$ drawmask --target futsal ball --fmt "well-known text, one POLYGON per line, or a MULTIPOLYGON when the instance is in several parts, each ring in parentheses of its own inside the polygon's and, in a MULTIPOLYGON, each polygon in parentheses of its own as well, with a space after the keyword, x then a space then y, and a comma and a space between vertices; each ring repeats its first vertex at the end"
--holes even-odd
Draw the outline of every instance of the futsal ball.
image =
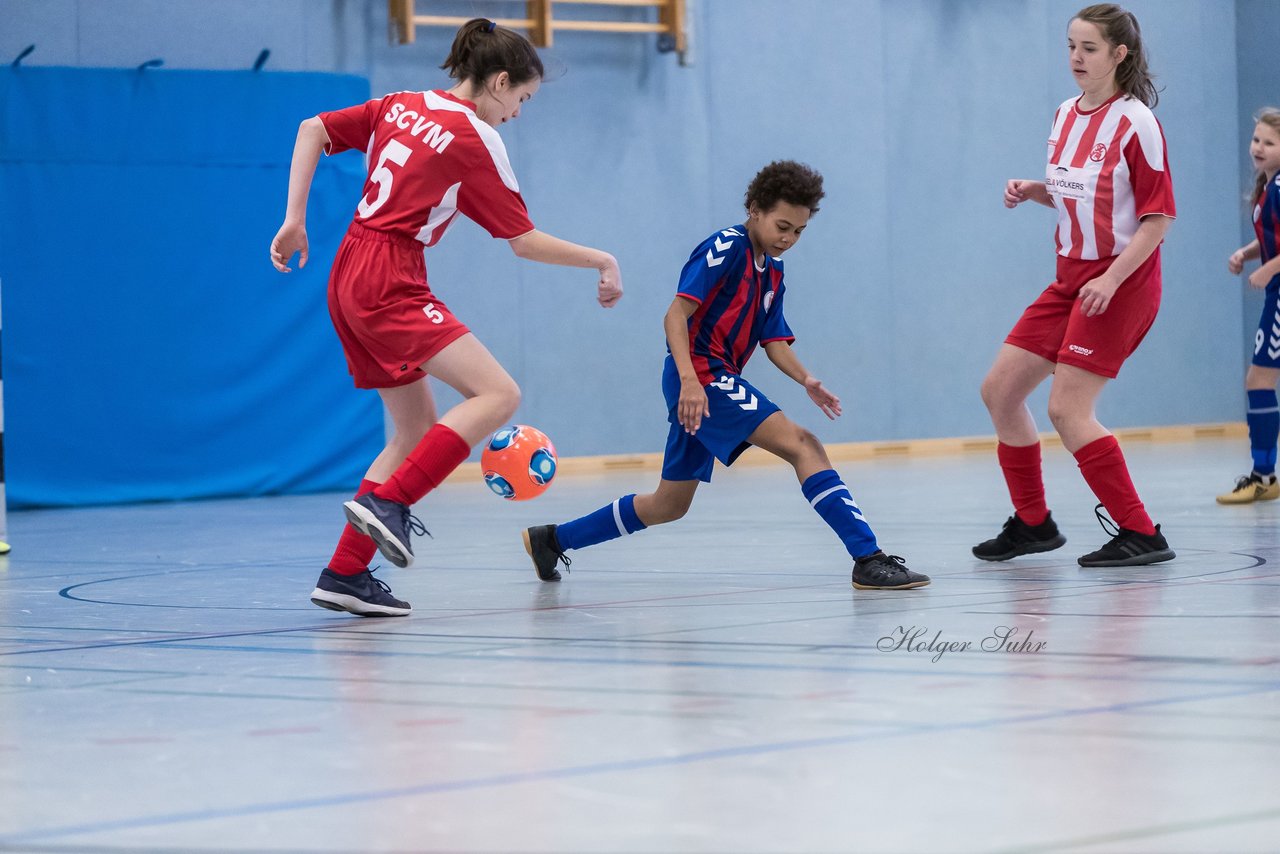
POLYGON ((540 431, 526 425, 513 425, 494 432, 482 451, 481 464, 485 482, 491 491, 503 498, 516 501, 532 499, 545 491, 555 477, 557 466, 556 452, 550 440, 540 431))

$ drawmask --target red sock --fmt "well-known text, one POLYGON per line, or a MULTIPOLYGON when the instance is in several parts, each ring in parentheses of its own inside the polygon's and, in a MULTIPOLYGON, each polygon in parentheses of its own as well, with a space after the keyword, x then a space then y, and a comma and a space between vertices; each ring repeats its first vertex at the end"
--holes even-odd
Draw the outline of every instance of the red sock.
POLYGON ((1146 535, 1155 534, 1155 528, 1136 491, 1117 440, 1111 434, 1087 444, 1074 454, 1084 479, 1119 526, 1146 535))
POLYGON ((466 459, 470 452, 470 447, 462 437, 446 425, 437 423, 426 434, 389 479, 375 490, 375 496, 407 505, 413 505, 436 487, 466 459))
POLYGON ((998 442, 997 454, 1017 516, 1026 524, 1034 527, 1043 523, 1048 515, 1042 476, 1040 443, 1025 446, 1013 446, 998 442))
MULTIPOLYGON (((377 546, 372 539, 347 523, 345 526, 334 554, 327 567, 338 575, 356 575, 365 570, 377 550, 377 546)), ((355 497, 358 497, 372 491, 380 484, 363 478, 355 497)))

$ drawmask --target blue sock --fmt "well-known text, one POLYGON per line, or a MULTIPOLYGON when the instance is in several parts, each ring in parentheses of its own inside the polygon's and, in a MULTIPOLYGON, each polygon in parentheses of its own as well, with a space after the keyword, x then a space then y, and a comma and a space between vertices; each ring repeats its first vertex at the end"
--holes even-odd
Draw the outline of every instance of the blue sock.
POLYGON ((1280 406, 1275 389, 1248 390, 1247 422, 1249 430, 1254 472, 1264 475, 1275 474, 1277 458, 1277 438, 1280 433, 1280 406))
POLYGON ((836 470, 826 470, 810 476, 802 485, 803 494, 821 517, 835 532, 844 544, 851 557, 856 559, 879 551, 875 536, 836 470))
POLYGON ((566 550, 583 548, 630 534, 636 533, 646 528, 634 510, 634 493, 622 497, 590 514, 557 526, 556 537, 562 549, 566 550))

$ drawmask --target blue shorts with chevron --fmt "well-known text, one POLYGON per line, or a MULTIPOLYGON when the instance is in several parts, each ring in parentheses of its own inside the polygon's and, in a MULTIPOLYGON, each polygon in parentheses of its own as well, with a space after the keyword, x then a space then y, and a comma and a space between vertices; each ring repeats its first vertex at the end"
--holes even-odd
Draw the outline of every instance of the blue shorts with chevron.
POLYGON ((676 414, 680 383, 672 361, 668 358, 663 377, 663 389, 668 407, 668 419, 671 425, 668 435, 661 477, 667 480, 698 480, 710 483, 715 458, 728 467, 749 447, 747 439, 766 418, 780 409, 773 402, 739 375, 724 373, 705 387, 711 416, 704 417, 696 435, 689 436, 678 422, 676 414))
POLYGON ((1280 307, 1278 303, 1279 288, 1268 287, 1258 329, 1255 336, 1255 346, 1252 364, 1268 368, 1280 368, 1280 307))

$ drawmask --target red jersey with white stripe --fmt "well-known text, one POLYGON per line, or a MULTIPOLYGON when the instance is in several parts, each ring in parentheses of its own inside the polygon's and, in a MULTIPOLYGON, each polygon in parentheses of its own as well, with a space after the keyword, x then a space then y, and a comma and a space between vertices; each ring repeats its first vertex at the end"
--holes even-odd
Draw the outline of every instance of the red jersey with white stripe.
POLYGON ((534 230, 498 131, 475 116, 473 104, 440 91, 393 93, 350 108, 318 114, 331 140, 326 153, 333 154, 350 149, 365 151, 369 172, 354 220, 370 229, 411 237, 430 247, 438 242, 460 211, 497 238, 510 239, 534 230))
POLYGON ((1119 255, 1132 239, 1143 216, 1158 214, 1174 217, 1176 213, 1164 136, 1161 126, 1149 108, 1139 100, 1118 94, 1092 111, 1079 110, 1078 97, 1067 100, 1058 108, 1048 143, 1047 188, 1058 215, 1056 238, 1058 253, 1066 258, 1093 260, 1119 255))

